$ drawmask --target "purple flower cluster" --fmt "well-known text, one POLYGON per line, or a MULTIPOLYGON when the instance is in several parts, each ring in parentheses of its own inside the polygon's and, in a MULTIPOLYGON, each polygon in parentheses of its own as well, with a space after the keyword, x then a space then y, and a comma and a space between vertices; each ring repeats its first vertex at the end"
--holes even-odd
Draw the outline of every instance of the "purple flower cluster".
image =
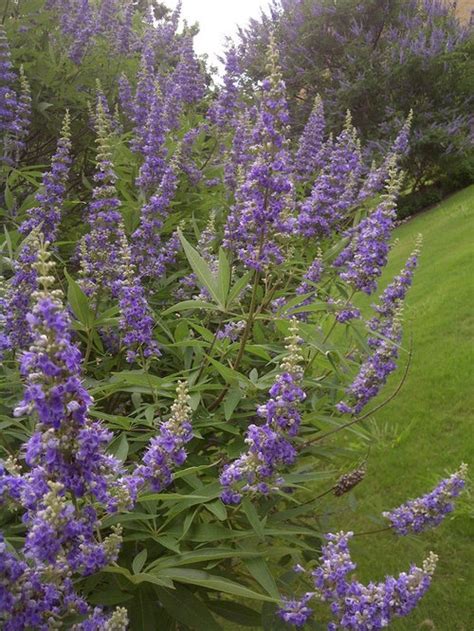
POLYGON ((240 83, 242 72, 239 54, 234 46, 229 46, 225 54, 225 71, 223 79, 223 85, 220 90, 216 99, 208 110, 208 118, 221 129, 223 129, 230 124, 234 126, 237 113, 239 108, 240 92, 240 83))
POLYGON ((339 402, 336 407, 340 413, 359 414, 364 407, 377 395, 387 380, 389 375, 396 369, 396 359, 398 355, 398 347, 401 337, 401 323, 397 313, 385 331, 386 338, 380 340, 372 354, 363 362, 357 375, 347 390, 350 402, 339 402))
POLYGON ((315 588, 315 592, 308 592, 299 600, 284 600, 279 614, 282 619, 296 626, 303 626, 312 613, 307 604, 314 597, 330 604, 331 613, 335 621, 328 624, 327 631, 336 631, 340 629, 347 629, 351 631, 369 631, 386 627, 396 617, 404 617, 412 611, 429 588, 438 558, 432 552, 423 563, 422 568, 412 565, 409 572, 403 572, 397 577, 387 576, 384 582, 364 584, 349 576, 356 568, 356 564, 352 561, 348 545, 353 533, 337 533, 326 535, 328 542, 323 546, 319 565, 312 573, 315 588))
POLYGON ((144 160, 140 168, 137 184, 143 191, 149 191, 155 189, 162 179, 166 166, 166 159, 165 136, 166 130, 164 116, 163 98, 158 84, 156 84, 155 89, 150 96, 149 109, 143 133, 143 137, 141 150, 144 160))
MULTIPOLYGON (((317 286, 322 276, 324 270, 324 266, 322 260, 322 253, 318 251, 318 254, 304 275, 301 283, 296 288, 295 293, 302 296, 308 294, 313 294, 303 299, 303 301, 298 306, 298 308, 309 305, 314 301, 317 294, 317 286)), ((300 320, 306 320, 308 317, 308 312, 300 312, 295 316, 300 320)))
MULTIPOLYGON (((403 269, 386 288, 380 298, 379 304, 372 307, 378 314, 369 320, 368 325, 369 330, 383 337, 390 337, 390 333, 393 320, 401 308, 407 292, 412 283, 415 270, 418 264, 418 258, 421 246, 421 236, 419 236, 416 249, 412 253, 408 259, 403 269)), ((369 346, 376 348, 380 343, 380 337, 378 338, 368 338, 369 346)))
POLYGON ((287 132, 289 117, 284 85, 277 63, 279 58, 273 43, 269 52, 269 76, 262 82, 262 96, 257 121, 252 134, 252 160, 247 167, 237 190, 235 202, 228 216, 225 231, 224 245, 232 251, 245 266, 259 271, 273 263, 281 263, 283 259, 281 244, 282 238, 292 232, 294 224, 294 188, 292 180, 292 158, 288 147, 287 132))
POLYGON ((393 510, 383 513, 383 516, 389 520, 394 531, 399 535, 418 534, 430 528, 437 527, 454 508, 453 502, 465 487, 467 474, 467 465, 462 464, 458 471, 440 482, 435 489, 419 498, 409 501, 393 510))
POLYGON ((227 340, 231 342, 235 342, 240 338, 242 334, 246 324, 245 320, 241 320, 236 322, 230 322, 224 325, 224 327, 218 331, 216 338, 220 340, 227 340))
POLYGON ((401 180, 399 173, 394 169, 392 169, 386 192, 380 205, 354 228, 348 231, 346 235, 350 240, 348 244, 333 263, 336 268, 343 268, 339 276, 355 290, 360 290, 370 295, 377 288, 377 280, 386 264, 389 250, 389 242, 396 217, 396 198, 400 190, 401 180))
POLYGON ((30 341, 30 337, 25 315, 30 311, 32 294, 37 288, 37 274, 34 267, 37 257, 38 247, 37 238, 40 233, 46 241, 53 243, 56 239, 61 217, 61 211, 66 192, 66 185, 72 161, 70 153, 71 149, 69 122, 69 115, 66 114, 61 136, 55 153, 52 158, 50 170, 43 175, 42 188, 36 195, 37 206, 27 211, 28 218, 19 227, 20 232, 29 236, 23 243, 16 262, 8 293, 5 302, 5 334, 9 341, 8 346, 12 348, 23 349, 27 347, 30 341))
POLYGON ((141 209, 140 224, 136 231, 132 234, 132 259, 134 264, 139 271, 141 277, 148 277, 152 279, 158 279, 164 274, 167 264, 173 261, 176 254, 176 240, 163 245, 161 230, 171 210, 171 203, 178 185, 178 174, 180 159, 180 151, 179 149, 166 168, 160 185, 158 189, 141 209))
POLYGON ((342 413, 359 413, 371 399, 377 395, 389 376, 396 368, 395 360, 398 356, 399 346, 401 339, 401 317, 404 299, 413 279, 413 275, 417 265, 419 251, 421 246, 421 237, 419 237, 416 249, 410 256, 404 268, 387 287, 381 296, 379 305, 373 305, 377 314, 367 322, 368 329, 372 334, 368 339, 368 345, 374 351, 367 358, 361 366, 358 375, 347 390, 352 403, 342 402, 337 405, 337 409, 342 413))
POLYGON ((137 485, 150 484, 152 490, 159 492, 168 486, 172 481, 173 468, 180 466, 185 462, 187 455, 184 447, 193 437, 191 419, 192 412, 189 403, 188 389, 186 382, 180 382, 177 388, 177 397, 172 406, 170 418, 159 427, 159 435, 151 439, 150 444, 143 458, 143 464, 137 467, 133 476, 137 485))
POLYGON ((356 202, 359 189, 362 170, 362 160, 359 140, 351 119, 348 113, 344 129, 332 144, 323 149, 327 154, 323 168, 315 180, 310 196, 301 204, 298 225, 300 233, 307 237, 318 237, 327 236, 345 218, 348 211, 356 202))
POLYGON ((13 69, 8 41, 3 24, 0 24, 0 140, 1 144, 0 153, 0 161, 12 165, 18 162, 20 154, 25 148, 25 140, 29 130, 31 113, 31 101, 30 88, 23 69, 20 67, 20 92, 17 93, 14 86, 17 80, 17 76, 13 69))
POLYGON ((297 151, 295 159, 295 167, 298 174, 303 181, 312 180, 318 170, 322 168, 325 156, 324 145, 326 125, 323 102, 319 94, 315 100, 314 106, 303 132, 300 137, 297 151))
POLYGON ((121 245, 124 238, 124 232, 122 218, 120 211, 120 201, 117 196, 115 184, 117 177, 114 171, 112 161, 110 127, 106 109, 103 100, 98 94, 96 114, 97 136, 96 141, 98 145, 94 181, 96 185, 93 190, 93 200, 89 205, 87 219, 91 230, 81 240, 79 253, 81 264, 82 284, 85 292, 96 299, 101 290, 108 290, 117 297, 120 285, 120 275, 122 259, 121 245))
MULTIPOLYGON (((100 522, 99 512, 108 512, 130 506, 130 493, 123 481, 119 461, 104 452, 112 437, 99 423, 88 418, 88 411, 92 401, 81 380, 81 354, 71 339, 69 317, 62 304, 62 293, 51 288, 55 280, 48 252, 41 245, 35 264, 40 290, 34 294, 34 306, 27 318, 32 338, 31 346, 21 357, 20 371, 25 383, 24 397, 15 410, 15 416, 29 414, 35 421, 35 431, 25 445, 25 473, 14 460, 7 461, 1 468, 0 485, 2 502, 9 501, 24 512, 23 519, 28 529, 22 553, 27 562, 18 561, 7 551, 3 540, 0 546, 0 564, 2 568, 0 583, 0 617, 10 630, 31 628, 48 629, 65 615, 72 613, 86 615, 90 613, 87 605, 74 591, 71 575, 88 576, 116 560, 121 543, 120 529, 116 528, 102 540, 95 538, 100 522)), ((125 617, 124 623, 116 628, 126 629, 125 617)))
POLYGON ((413 117, 413 112, 411 111, 399 132, 395 140, 380 166, 373 164, 371 169, 367 175, 359 195, 359 202, 370 196, 380 192, 383 188, 386 181, 389 176, 390 170, 393 166, 398 164, 403 157, 408 153, 409 147, 410 135, 413 117))
POLYGON ((154 320, 147 301, 144 288, 131 261, 131 254, 127 239, 123 234, 122 252, 123 264, 119 294, 119 305, 121 317, 119 326, 123 337, 122 341, 127 350, 126 358, 128 362, 133 362, 139 359, 143 361, 158 357, 160 353, 157 343, 153 339, 154 320))
POLYGON ((290 440, 297 434, 301 418, 298 408, 298 403, 302 402, 306 396, 300 385, 303 376, 302 359, 299 348, 301 340, 298 335, 297 323, 293 319, 290 329, 290 334, 286 340, 287 356, 281 365, 281 370, 269 392, 270 398, 265 405, 259 407, 256 414, 265 420, 263 425, 249 424, 245 440, 249 449, 233 462, 225 466, 220 476, 220 480, 223 490, 221 497, 224 502, 230 504, 239 504, 244 493, 253 492, 268 494, 275 484, 279 484, 280 480, 277 476, 282 467, 293 464, 296 457, 296 451, 290 440))
POLYGON ((72 163, 70 132, 70 115, 66 113, 56 151, 51 160, 51 169, 43 175, 42 188, 35 197, 39 205, 27 210, 28 219, 20 226, 20 232, 28 234, 35 229, 40 229, 46 241, 53 244, 56 240, 61 218, 61 209, 65 198, 67 181, 72 163))

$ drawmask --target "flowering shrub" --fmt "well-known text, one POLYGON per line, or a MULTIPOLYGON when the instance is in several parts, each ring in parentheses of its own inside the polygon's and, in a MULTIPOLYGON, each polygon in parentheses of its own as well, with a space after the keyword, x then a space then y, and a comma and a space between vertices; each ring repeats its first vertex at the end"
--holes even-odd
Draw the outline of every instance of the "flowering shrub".
POLYGON ((262 54, 269 41, 270 31, 275 33, 282 60, 283 75, 290 94, 295 128, 299 129, 308 117, 312 102, 318 93, 323 97, 331 131, 337 130, 346 109, 350 108, 356 126, 371 151, 379 153, 396 134, 396 130, 412 107, 414 113, 410 152, 405 159, 404 166, 415 191, 434 184, 447 190, 454 185, 460 188, 472 182, 472 83, 466 78, 472 76, 472 27, 460 22, 456 13, 456 2, 443 2, 439 0, 362 0, 344 0, 336 3, 331 0, 273 0, 267 10, 240 30, 239 45, 242 66, 254 79, 264 77, 262 54))
MULTIPOLYGON (((221 629, 223 619, 239 626, 275 626, 279 619, 298 626, 324 620, 330 629, 378 629, 414 608, 432 581, 437 556, 381 583, 365 585, 349 576, 356 566, 349 553, 350 532, 320 536, 314 509, 324 502, 342 502, 366 474, 357 443, 343 451, 328 437, 357 424, 363 437, 371 438, 363 420, 381 405, 373 400, 406 352, 402 339, 402 308, 418 262, 419 242, 400 274, 382 291, 378 284, 389 253, 411 117, 401 125, 397 140, 380 162, 369 166, 349 114, 335 138, 327 133, 321 99, 297 143, 289 137, 291 118, 275 42, 267 51, 267 76, 249 99, 235 53, 229 51, 225 81, 218 95, 212 95, 193 49, 193 30, 179 31, 179 14, 131 2, 33 1, 5 10, 6 28, 0 35, 2 221, 4 225, 0 310, 2 369, 0 497, 2 504, 0 551, 0 621, 7 630, 221 629), (44 35, 52 60, 49 74, 36 73, 37 32, 23 48, 20 35, 34 28, 44 35), (375 295, 382 294, 368 319, 358 303, 359 294, 375 295), (291 567, 295 565, 312 590, 295 593, 291 567), (302 567, 320 553, 320 562, 309 575, 302 567), (48 167, 31 163, 48 155, 48 167), (61 89, 58 78, 78 90, 61 89)), ((384 514, 394 534, 418 533, 443 521, 465 484, 465 465, 429 494, 384 514)))

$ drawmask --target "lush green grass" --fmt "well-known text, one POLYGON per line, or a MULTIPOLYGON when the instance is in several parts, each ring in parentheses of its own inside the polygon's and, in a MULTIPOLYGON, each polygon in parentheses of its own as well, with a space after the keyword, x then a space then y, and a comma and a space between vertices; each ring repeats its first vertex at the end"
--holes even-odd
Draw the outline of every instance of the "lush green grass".
MULTIPOLYGON (((394 247, 382 286, 401 268, 413 247, 418 232, 423 234, 424 242, 420 265, 406 302, 405 329, 413 335, 414 355, 408 378, 401 393, 385 408, 377 414, 377 434, 381 441, 372 448, 367 479, 356 489, 359 503, 354 517, 344 513, 331 524, 332 528, 348 529, 348 524, 356 532, 377 528, 377 524, 369 517, 429 490, 446 472, 454 471, 462 461, 474 464, 474 383, 473 379, 474 299, 474 187, 470 187, 398 228, 396 234, 399 240, 394 247)), ((387 573, 396 573, 408 568, 411 562, 420 563, 427 550, 434 550, 441 557, 433 585, 419 607, 411 616, 392 625, 393 630, 435 629, 439 631, 471 631, 474 627, 474 510, 467 493, 455 514, 436 530, 416 538, 398 538, 386 533, 356 537, 351 548, 359 565, 359 576, 363 579, 380 579, 387 573)), ((401 376, 399 371, 384 391, 383 398, 394 388, 401 376)))

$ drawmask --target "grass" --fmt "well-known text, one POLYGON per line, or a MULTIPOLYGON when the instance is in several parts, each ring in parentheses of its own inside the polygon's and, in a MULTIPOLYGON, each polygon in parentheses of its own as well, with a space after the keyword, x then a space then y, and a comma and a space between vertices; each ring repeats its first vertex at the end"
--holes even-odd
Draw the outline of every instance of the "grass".
MULTIPOLYGON (((389 263, 380 284, 381 290, 400 270, 413 249, 418 233, 423 234, 423 248, 413 285, 407 296, 404 315, 406 337, 413 336, 413 358, 407 380, 398 396, 376 415, 376 425, 369 425, 374 439, 369 460, 367 478, 354 490, 357 502, 353 513, 343 510, 340 515, 324 520, 324 531, 351 530, 357 533, 373 530, 386 525, 380 518, 381 512, 428 491, 447 473, 454 471, 463 460, 474 467, 474 381, 473 377, 474 301, 474 185, 402 225, 397 229, 389 263)), ((457 504, 456 512, 436 529, 418 537, 397 537, 388 532, 354 538, 351 544, 352 558, 358 563, 357 576, 365 582, 383 579, 386 574, 396 574, 409 568, 411 563, 419 564, 431 549, 441 557, 432 586, 419 605, 407 618, 397 620, 389 626, 394 631, 473 631, 474 539, 474 509, 468 491, 457 504)), ((383 401, 397 388, 404 370, 402 365, 379 397, 383 401)), ((240 627, 227 623, 224 628, 231 631, 240 627)))
MULTIPOLYGON (((474 325, 474 185, 455 195, 436 207, 417 216, 397 229, 396 236, 399 240, 393 248, 390 263, 382 281, 382 287, 400 270, 413 247, 418 233, 423 233, 423 249, 414 283, 406 300, 405 329, 413 335, 414 355, 408 379, 399 395, 377 415, 376 433, 379 439, 370 455, 368 476, 356 491, 358 502, 354 515, 348 519, 347 513, 333 520, 331 528, 348 529, 361 532, 378 528, 375 515, 429 490, 445 473, 454 471, 461 462, 474 463, 473 411, 474 407, 473 353, 474 325)), ((399 631, 422 629, 442 631, 473 631, 474 545, 474 511, 465 496, 455 514, 437 529, 420 537, 398 538, 388 533, 356 537, 352 546, 353 555, 359 566, 359 578, 380 580, 386 573, 397 573, 409 568, 411 562, 420 563, 429 549, 434 551, 441 557, 433 584, 419 606, 408 618, 396 621, 390 628, 399 631)), ((400 380, 401 369, 382 394, 384 399, 400 380)))

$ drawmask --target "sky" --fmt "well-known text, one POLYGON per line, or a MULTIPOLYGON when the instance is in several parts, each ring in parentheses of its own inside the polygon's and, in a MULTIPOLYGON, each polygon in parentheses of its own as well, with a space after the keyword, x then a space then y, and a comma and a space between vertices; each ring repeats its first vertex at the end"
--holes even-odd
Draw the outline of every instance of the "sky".
MULTIPOLYGON (((258 17, 261 7, 268 6, 268 0, 182 0, 183 7, 182 16, 190 23, 199 22, 201 31, 195 40, 195 47, 198 54, 208 53, 211 64, 216 64, 216 58, 223 49, 225 37, 229 35, 233 36, 236 32, 236 25, 245 25, 250 17, 258 17)), ((178 0, 164 0, 165 4, 171 8, 176 6, 178 0)))

